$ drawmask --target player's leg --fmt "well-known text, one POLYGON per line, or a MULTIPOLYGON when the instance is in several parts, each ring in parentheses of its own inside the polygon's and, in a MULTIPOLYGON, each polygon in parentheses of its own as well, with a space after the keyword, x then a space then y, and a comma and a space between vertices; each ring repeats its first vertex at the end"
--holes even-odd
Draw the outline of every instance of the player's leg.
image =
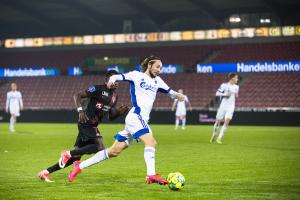
POLYGON ((102 139, 102 137, 98 129, 98 128, 90 126, 83 126, 78 125, 78 128, 79 132, 74 146, 79 148, 75 148, 75 149, 70 151, 70 150, 63 151, 59 160, 60 167, 63 168, 64 166, 71 157, 81 157, 82 155, 95 153, 104 149, 104 145, 102 139), (88 135, 100 135, 96 137, 88 137, 88 135))
POLYGON ((222 120, 224 119, 225 115, 225 111, 224 109, 220 107, 217 112, 216 116, 216 120, 214 125, 212 137, 211 136, 210 143, 212 143, 213 142, 217 134, 218 130, 219 127, 222 120))
MULTIPOLYGON (((40 173, 39 171, 38 177, 42 180, 46 182, 54 182, 54 181, 50 179, 49 175, 57 171, 63 169, 59 166, 59 162, 58 162, 53 165, 44 170, 43 169, 40 173)), ((81 157, 74 157, 70 159, 69 159, 65 166, 63 167, 65 168, 71 165, 76 161, 80 160, 81 157)))
POLYGON ((182 115, 181 119, 182 117, 182 128, 184 131, 186 124, 186 115, 184 115, 186 114, 182 115))
POLYGON ((222 141, 221 141, 224 134, 227 129, 228 126, 230 122, 230 119, 225 119, 219 135, 216 141, 218 142, 216 143, 222 144, 222 141))
POLYGON ((151 132, 145 134, 140 136, 139 138, 145 145, 144 153, 144 157, 147 169, 147 171, 146 182, 150 184, 155 182, 161 184, 167 184, 167 180, 163 179, 159 174, 156 174, 155 167, 155 150, 157 142, 151 133, 151 132))
POLYGON ((224 134, 227 129, 228 126, 232 118, 233 114, 233 110, 227 110, 225 115, 225 119, 219 135, 217 141, 219 144, 223 144, 222 143, 221 141, 224 134))
MULTIPOLYGON (((55 172, 59 170, 67 167, 72 164, 76 161, 80 160, 81 156, 75 156, 68 158, 62 167, 61 162, 62 159, 58 160, 60 161, 58 162, 44 170, 40 171, 38 175, 41 179, 47 182, 55 182, 51 180, 49 176, 50 174, 55 172)), ((83 142, 79 134, 77 137, 74 145, 75 149, 78 149, 83 146, 86 145, 84 141, 83 142)))
POLYGON ((175 128, 173 129, 177 130, 178 129, 180 117, 176 115, 175 126, 175 128))
POLYGON ((130 143, 129 143, 127 138, 128 132, 125 130, 124 130, 120 132, 115 136, 116 140, 112 146, 107 149, 102 150, 96 153, 95 155, 88 159, 82 162, 78 165, 75 165, 74 169, 71 172, 69 176, 69 181, 72 182, 73 182, 75 178, 83 169, 93 165, 101 162, 110 158, 118 156, 123 150, 127 148, 130 143))
POLYGON ((211 143, 214 141, 218 131, 219 125, 220 127, 221 120, 217 119, 216 120, 214 124, 213 132, 212 136, 210 140, 210 144, 211 143))
POLYGON ((15 132, 15 128, 13 127, 15 127, 16 115, 13 113, 11 113, 10 121, 10 125, 9 128, 10 132, 15 132))

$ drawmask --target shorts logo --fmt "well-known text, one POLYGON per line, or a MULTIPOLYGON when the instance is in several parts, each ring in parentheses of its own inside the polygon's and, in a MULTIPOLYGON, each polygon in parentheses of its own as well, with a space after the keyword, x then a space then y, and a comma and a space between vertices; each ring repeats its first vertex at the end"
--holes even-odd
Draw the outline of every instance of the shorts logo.
POLYGON ((100 110, 101 108, 102 110, 103 104, 101 103, 97 103, 96 106, 96 108, 100 110))
POLYGON ((88 88, 88 92, 90 92, 91 93, 96 91, 96 90, 95 86, 92 86, 88 88))

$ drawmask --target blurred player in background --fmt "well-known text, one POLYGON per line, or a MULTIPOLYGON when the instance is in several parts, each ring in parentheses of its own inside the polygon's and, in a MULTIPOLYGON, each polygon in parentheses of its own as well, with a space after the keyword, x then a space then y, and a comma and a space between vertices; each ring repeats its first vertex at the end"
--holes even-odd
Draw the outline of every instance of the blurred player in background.
MULTIPOLYGON (((192 110, 191 105, 189 101, 187 96, 185 95, 184 101, 178 101, 178 99, 175 99, 172 107, 172 111, 174 111, 176 106, 176 110, 175 114, 176 118, 175 125, 175 130, 177 130, 179 125, 180 119, 182 122, 182 128, 184 131, 186 124, 186 105, 188 105, 188 110, 190 111, 192 110)), ((183 90, 181 89, 179 89, 178 92, 179 93, 183 94, 183 90)))
POLYGON ((216 141, 217 143, 222 144, 222 138, 226 130, 233 115, 235 107, 235 99, 238 98, 239 87, 237 84, 239 77, 238 75, 234 73, 230 73, 228 76, 229 82, 221 84, 215 95, 221 97, 221 103, 217 112, 216 119, 214 126, 213 134, 210 141, 212 143, 215 139, 217 132, 221 122, 222 121, 224 120, 224 122, 218 137, 216 141))
MULTIPOLYGON (((48 175, 54 172, 66 167, 79 160, 80 160, 82 155, 95 153, 104 149, 103 139, 97 127, 100 122, 101 122, 102 118, 108 115, 109 119, 112 120, 123 114, 127 113, 129 107, 122 105, 117 109, 116 107, 117 101, 117 94, 115 91, 118 85, 114 85, 114 87, 110 89, 104 84, 102 85, 98 85, 92 86, 85 90, 78 92, 74 97, 75 103, 77 107, 77 111, 79 112, 78 131, 79 132, 75 143, 75 149, 62 152, 59 162, 50 167, 46 169, 41 171, 38 175, 43 181, 49 182, 53 182, 48 175), (87 98, 88 101, 86 109, 83 109, 82 100, 87 98)), ((106 75, 106 79, 105 84, 109 79, 109 77, 115 74, 119 74, 115 71, 109 71, 106 75)))
POLYGON ((10 119, 10 124, 9 128, 10 132, 15 132, 15 125, 17 117, 21 116, 20 115, 20 110, 23 110, 23 103, 22 96, 20 91, 17 91, 17 87, 16 83, 12 83, 11 86, 11 92, 10 90, 7 94, 6 105, 6 110, 7 114, 9 112, 11 116, 10 119))
POLYGON ((116 134, 114 144, 109 148, 99 152, 92 157, 75 166, 75 167, 68 177, 70 182, 74 181, 76 175, 81 172, 82 169, 103 161, 110 158, 118 156, 120 153, 136 140, 143 142, 145 146, 144 151, 144 157, 147 169, 146 182, 150 184, 155 182, 161 184, 166 184, 167 180, 163 179, 159 174, 156 174, 155 167, 155 148, 157 143, 148 124, 149 116, 155 100, 157 92, 167 93, 172 98, 177 98, 181 101, 183 101, 185 96, 170 89, 165 82, 158 76, 161 70, 162 64, 161 59, 154 56, 150 56, 143 61, 141 65, 142 67, 142 72, 136 71, 132 71, 125 74, 115 75, 111 77, 107 85, 111 88, 118 81, 128 81, 130 84, 130 90, 133 106, 127 115, 125 121, 125 129, 116 134))

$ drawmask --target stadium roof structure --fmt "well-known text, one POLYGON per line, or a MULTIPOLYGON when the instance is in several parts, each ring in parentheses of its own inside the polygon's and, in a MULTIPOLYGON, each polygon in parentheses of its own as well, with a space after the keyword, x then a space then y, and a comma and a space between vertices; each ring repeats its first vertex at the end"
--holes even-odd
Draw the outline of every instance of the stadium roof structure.
POLYGON ((127 32, 140 32, 184 30, 191 30, 240 26, 238 27, 255 26, 261 26, 259 19, 264 18, 271 19, 271 22, 265 26, 288 25, 300 25, 300 16, 299 12, 300 4, 300 0, 253 0, 249 1, 235 0, 127 0, 21 0, 0 0, 0 28, 1 26, 0 38, 21 37, 56 36, 92 34, 118 33, 127 32), (227 21, 231 15, 241 16, 242 21, 237 24, 231 24, 227 21))

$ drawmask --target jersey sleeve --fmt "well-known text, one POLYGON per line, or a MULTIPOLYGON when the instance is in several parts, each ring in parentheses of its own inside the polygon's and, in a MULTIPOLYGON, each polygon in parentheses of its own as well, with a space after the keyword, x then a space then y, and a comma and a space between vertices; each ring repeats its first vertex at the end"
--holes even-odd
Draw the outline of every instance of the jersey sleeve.
POLYGON ((6 109, 10 108, 9 107, 9 105, 10 97, 9 92, 7 93, 6 104, 6 109))
POLYGON ((216 93, 216 96, 224 96, 225 94, 226 88, 226 84, 222 83, 224 84, 221 84, 221 85, 218 89, 216 93))
POLYGON ((189 100, 187 96, 185 96, 185 102, 188 103, 189 103, 189 100))
POLYGON ((22 108, 23 108, 23 104, 22 95, 20 91, 19 93, 19 103, 21 107, 22 108))
POLYGON ((134 76, 135 78, 138 74, 136 73, 140 73, 136 71, 132 71, 127 73, 121 74, 121 75, 123 79, 123 81, 133 81, 134 80, 134 76))
POLYGON ((171 90, 171 89, 159 76, 157 80, 158 82, 158 91, 156 92, 166 93, 166 94, 170 92, 171 90))
POLYGON ((113 82, 114 83, 116 81, 133 81, 134 77, 138 75, 135 73, 139 73, 135 71, 132 71, 127 73, 122 74, 114 75, 110 77, 109 82, 113 82))

